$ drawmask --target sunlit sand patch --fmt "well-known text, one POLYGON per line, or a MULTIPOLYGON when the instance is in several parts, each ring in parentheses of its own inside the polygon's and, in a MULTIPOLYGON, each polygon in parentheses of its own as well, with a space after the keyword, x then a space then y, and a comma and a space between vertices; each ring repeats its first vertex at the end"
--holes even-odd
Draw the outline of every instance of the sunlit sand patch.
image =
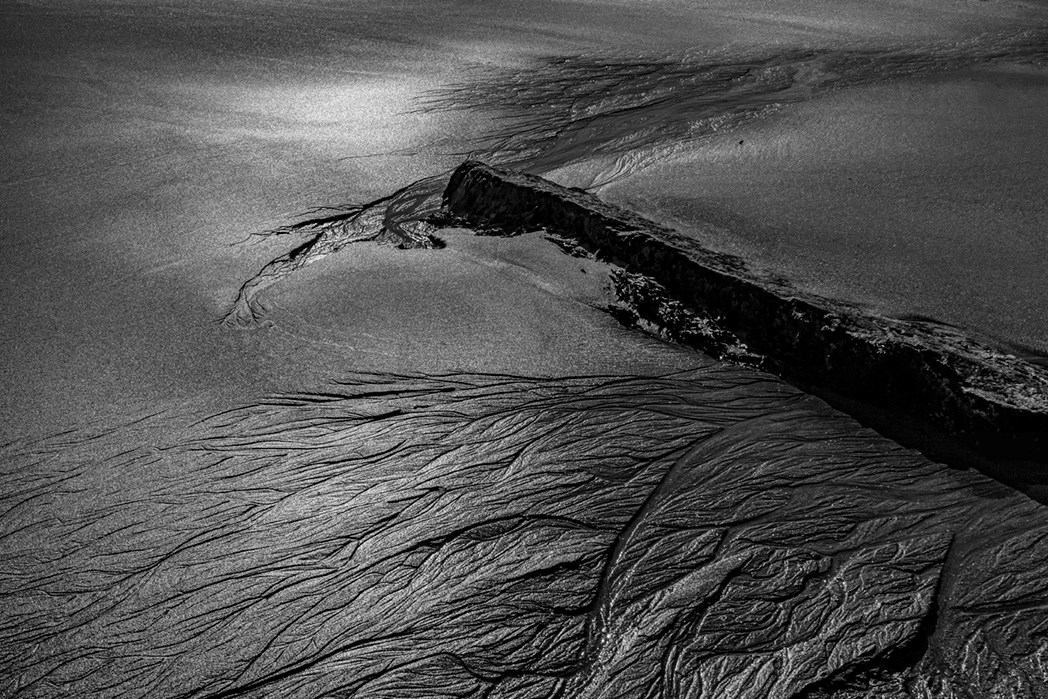
POLYGON ((364 74, 359 76, 347 76, 346 82, 247 85, 233 84, 172 85, 173 90, 187 93, 187 99, 210 115, 218 115, 215 127, 216 134, 225 137, 245 137, 263 140, 280 139, 302 144, 307 147, 339 152, 346 157, 364 157, 368 155, 383 155, 415 148, 435 134, 437 118, 413 112, 414 100, 433 84, 425 80, 395 75, 364 74))

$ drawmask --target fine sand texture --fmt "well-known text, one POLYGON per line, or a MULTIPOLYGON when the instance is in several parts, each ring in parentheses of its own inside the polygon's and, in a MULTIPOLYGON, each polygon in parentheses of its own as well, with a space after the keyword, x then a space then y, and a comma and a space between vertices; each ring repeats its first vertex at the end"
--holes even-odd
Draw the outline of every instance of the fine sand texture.
MULTIPOLYGON (((806 2, 770 10, 764 3, 546 2, 510 7, 503 3, 445 2, 438 13, 422 3, 317 2, 306 5, 232 1, 161 4, 121 2, 9 3, 2 8, 3 219, 0 264, 2 398, 0 417, 7 435, 73 427, 86 416, 119 418, 168 402, 214 393, 229 400, 322 380, 337 350, 329 344, 322 353, 281 335, 241 336, 219 327, 243 283, 301 241, 250 238, 317 206, 366 202, 448 171, 471 152, 499 156, 540 174, 593 160, 600 169, 621 158, 626 175, 695 137, 759 116, 776 104, 806 101, 841 79, 863 82, 962 64, 1031 59, 1045 23, 1042 6, 1028 3, 806 2)), ((896 298, 898 307, 918 308, 925 288, 912 281, 913 297, 896 298)), ((1032 317, 1003 300, 998 309, 1003 318, 1032 317)), ((1037 345, 1036 332, 1015 333, 1014 339, 1037 345)), ((884 270, 900 266, 885 256, 884 270)))
POLYGON ((780 379, 622 325, 614 268, 537 229, 516 237, 481 236, 436 217, 452 170, 471 157, 591 190, 809 289, 893 316, 925 315, 1033 352, 1045 347, 1044 237, 1046 4, 1024 0, 708 0, 311 0, 14 0, 0 4, 0 698, 638 697, 754 699, 1041 699, 1048 694, 1047 492, 1029 483, 1018 489, 910 450, 780 379))
POLYGON ((11 697, 485 697, 777 697, 1044 697, 1048 510, 986 477, 934 464, 883 439, 812 398, 750 369, 712 365, 664 377, 609 376, 547 380, 497 375, 349 375, 323 393, 296 393, 195 421, 170 413, 117 428, 76 432, 12 445, 3 451, 0 556, 0 692, 11 697))
POLYGON ((601 195, 692 232, 706 244, 739 255, 820 294, 846 298, 894 315, 924 315, 1048 354, 1048 234, 1048 145, 1044 125, 1048 117, 1048 71, 1039 67, 1008 68, 968 71, 874 87, 846 89, 825 98, 785 110, 778 117, 739 130, 669 158, 601 190, 601 195))

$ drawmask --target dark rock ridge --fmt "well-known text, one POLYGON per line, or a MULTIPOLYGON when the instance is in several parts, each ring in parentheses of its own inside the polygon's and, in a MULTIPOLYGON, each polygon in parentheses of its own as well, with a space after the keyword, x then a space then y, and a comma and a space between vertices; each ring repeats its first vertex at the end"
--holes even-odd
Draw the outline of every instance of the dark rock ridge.
POLYGON ((612 206, 581 190, 562 187, 536 176, 496 169, 479 162, 466 162, 455 171, 444 193, 447 214, 476 225, 510 232, 543 229, 567 236, 604 259, 654 279, 667 292, 764 357, 765 368, 812 387, 887 408, 955 435, 992 457, 1048 462, 1048 371, 975 340, 956 329, 929 322, 905 321, 874 316, 852 306, 800 291, 781 278, 755 273, 739 258, 705 249, 696 241, 628 211, 612 206))

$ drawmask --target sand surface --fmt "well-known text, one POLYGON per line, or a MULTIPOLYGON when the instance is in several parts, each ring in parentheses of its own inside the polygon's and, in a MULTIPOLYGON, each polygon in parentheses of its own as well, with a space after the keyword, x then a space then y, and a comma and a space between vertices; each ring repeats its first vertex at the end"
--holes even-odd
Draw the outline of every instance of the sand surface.
MULTIPOLYGON (((419 6, 322 3, 296 9, 280 3, 183 4, 176 7, 69 3, 5 5, 3 28, 4 141, 2 292, 2 424, 7 435, 72 427, 86 416, 119 418, 174 400, 218 392, 233 401, 328 379, 331 366, 349 367, 356 345, 339 354, 337 347, 226 332, 218 323, 242 281, 287 244, 236 245, 254 232, 279 225, 313 206, 364 199, 457 162, 456 140, 469 131, 471 117, 412 114, 412 99, 473 61, 506 60, 564 41, 546 31, 544 42, 520 39, 520 28, 543 13, 507 20, 499 12, 477 13, 467 4, 451 5, 452 13, 421 12, 419 6)), ((400 357, 404 369, 426 369, 434 354, 428 347, 400 357)))
MULTIPOLYGON (((3 253, 0 257, 3 394, 0 417, 7 435, 73 426, 86 415, 120 417, 168 401, 217 392, 233 400, 328 378, 319 368, 331 356, 367 356, 358 339, 340 355, 334 338, 321 353, 314 340, 297 345, 289 334, 230 334, 217 325, 244 280, 289 246, 287 239, 239 246, 249 234, 285 223, 314 206, 363 201, 455 165, 499 125, 497 111, 417 110, 420 99, 484 70, 519 70, 536 56, 710 50, 725 46, 825 45, 855 42, 920 41, 1014 27, 1038 15, 1032 5, 948 3, 931 11, 923 3, 851 4, 802 3, 774 11, 759 3, 715 3, 699 8, 683 3, 568 2, 514 3, 442 3, 439 12, 417 3, 226 3, 157 6, 134 3, 17 3, 5 5, 0 69, 3 81, 3 253)), ((436 356, 419 342, 411 360, 402 351, 399 360, 421 370, 436 356)), ((722 157, 724 168, 743 174, 750 162, 742 151, 722 157)), ((735 192, 732 203, 774 200, 741 195, 726 172, 720 192, 735 192)), ((1003 303, 1013 318, 1038 316, 1037 300, 1024 311, 1003 303)), ((1014 97, 1029 115, 1039 97, 1014 97)), ((589 157, 585 140, 570 151, 575 159, 589 157)), ((536 333, 533 327, 517 327, 504 339, 536 333)), ((981 293, 971 277, 959 295, 981 293)), ((1035 207, 1022 214, 1008 210, 1002 216, 1035 218, 1035 207)), ((393 311, 401 319, 430 316, 393 311)), ((842 150, 840 157, 851 164, 856 154, 842 150)), ((988 296, 981 307, 992 308, 998 299, 988 296)), ((1017 247, 1036 252, 1037 240, 1017 247)), ((828 115, 839 128, 847 117, 828 115)), ((414 333, 405 324, 398 337, 414 333)), ((1021 338, 1036 345, 1036 333, 1021 338)))
POLYGON ((1047 23, 1044 3, 899 0, 878 2, 492 1, 3 2, 0 11, 0 551, 0 696, 320 696, 326 691, 391 696, 527 696, 556 690, 641 696, 665 656, 734 699, 747 676, 790 697, 891 647, 921 644, 941 614, 935 653, 958 664, 919 666, 961 686, 1008 687, 1044 667, 1013 629, 1044 629, 1043 506, 986 478, 928 462, 765 373, 726 365, 623 328, 608 315, 607 267, 565 255, 538 232, 507 240, 442 230, 446 248, 409 250, 358 242, 300 268, 258 295, 266 316, 246 330, 222 324, 243 283, 304 241, 298 234, 257 237, 322 207, 373 200, 483 154, 587 186, 612 176, 603 194, 684 226, 809 284, 896 313, 925 313, 1035 347, 1044 347, 1044 138, 1044 74, 996 64, 904 81, 896 74, 986 55, 1047 23), (725 634, 704 639, 698 657, 678 642, 712 608, 725 634), (801 640, 824 654, 773 679, 786 655, 772 645, 801 640), (795 599, 800 631, 759 602, 767 596, 795 599), (859 76, 850 88, 830 89, 841 60, 859 76), (583 651, 607 661, 572 667, 583 651), (760 631, 738 640, 740 619, 760 631), (896 62, 881 81, 878 61, 896 62))
POLYGON ((844 89, 820 99, 788 107, 779 114, 669 158, 601 190, 602 195, 694 233, 714 248, 733 252, 814 292, 863 304, 880 313, 925 316, 1048 353, 1048 272, 1044 260, 1048 259, 1048 138, 1048 73, 1042 68, 1008 68, 957 73, 866 88, 844 89))

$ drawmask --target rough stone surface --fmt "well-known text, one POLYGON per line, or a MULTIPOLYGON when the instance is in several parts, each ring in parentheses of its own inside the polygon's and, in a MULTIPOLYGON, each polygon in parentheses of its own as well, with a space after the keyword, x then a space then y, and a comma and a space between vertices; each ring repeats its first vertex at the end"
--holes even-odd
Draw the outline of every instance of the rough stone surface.
POLYGON ((857 399, 909 413, 967 441, 992 456, 1048 462, 1048 372, 1006 352, 981 343, 955 329, 930 322, 905 321, 873 316, 846 304, 800 292, 783 279, 755 273, 738 257, 706 250, 695 241, 633 213, 605 203, 584 191, 562 187, 536 176, 496 169, 479 162, 466 162, 454 172, 443 197, 449 214, 478 225, 510 232, 540 228, 571 237, 601 257, 651 277, 677 298, 740 339, 749 349, 765 356, 765 366, 780 374, 857 399))

